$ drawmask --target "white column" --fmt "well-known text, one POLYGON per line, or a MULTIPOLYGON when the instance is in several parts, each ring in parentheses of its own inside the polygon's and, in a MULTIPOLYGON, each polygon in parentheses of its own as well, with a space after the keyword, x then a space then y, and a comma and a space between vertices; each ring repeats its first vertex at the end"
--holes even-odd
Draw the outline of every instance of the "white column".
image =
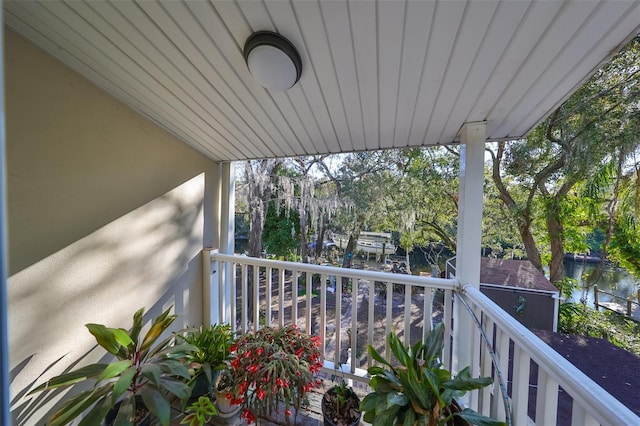
MULTIPOLYGON (((486 122, 466 123, 461 131, 458 220, 456 260, 456 276, 463 286, 469 284, 479 288, 482 226, 484 165, 484 152, 486 136, 486 122)), ((454 309, 453 370, 458 371, 471 364, 473 345, 473 333, 475 326, 465 308, 456 302, 454 309)))
MULTIPOLYGON (((220 242, 219 247, 221 253, 229 254, 233 254, 235 247, 234 214, 235 216, 235 180, 234 163, 226 162, 220 166, 221 195, 220 204, 220 242)), ((224 298, 224 310, 223 321, 227 323, 231 322, 234 317, 231 312, 232 302, 232 297, 235 297, 235 285, 232 265, 224 262, 222 270, 223 278, 222 282, 224 298)))
MULTIPOLYGON (((222 164, 218 163, 214 172, 210 173, 210 179, 206 181, 209 185, 207 191, 210 191, 213 202, 208 216, 205 208, 205 217, 205 223, 210 219, 212 224, 210 228, 212 235, 209 237, 211 245, 203 250, 203 262, 207 262, 212 252, 218 252, 221 245, 222 187, 222 164)), ((209 325, 220 322, 224 312, 220 308, 220 292, 219 282, 222 274, 219 267, 219 262, 214 262, 213 264, 203 265, 203 325, 209 325)))

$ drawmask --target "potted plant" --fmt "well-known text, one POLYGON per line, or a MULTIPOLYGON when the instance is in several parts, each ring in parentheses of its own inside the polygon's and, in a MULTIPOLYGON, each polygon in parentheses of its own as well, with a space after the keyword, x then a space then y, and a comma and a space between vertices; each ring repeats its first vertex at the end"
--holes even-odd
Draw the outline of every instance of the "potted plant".
POLYGON ((177 335, 178 341, 182 341, 194 347, 194 349, 186 354, 185 362, 192 376, 189 384, 192 389, 191 396, 191 402, 206 394, 213 396, 216 379, 220 371, 226 367, 225 361, 229 358, 231 347, 234 341, 234 334, 229 324, 214 324, 209 326, 202 326, 198 328, 188 328, 177 335))
POLYGON ((242 401, 234 396, 233 391, 234 382, 230 368, 221 371, 218 377, 214 389, 215 403, 218 413, 218 417, 227 418, 234 416, 240 409, 240 404, 242 401))
POLYGON ((308 404, 307 393, 317 384, 314 375, 322 368, 322 363, 318 337, 304 334, 294 324, 280 328, 264 327, 256 331, 239 336, 231 352, 235 352, 230 363, 233 382, 232 394, 233 402, 241 406, 243 416, 250 424, 260 418, 275 423, 283 423, 276 416, 281 410, 284 414, 284 423, 289 425, 293 408, 297 414, 300 407, 308 404))
POLYGON ((388 335, 388 344, 398 363, 397 367, 385 359, 369 344, 368 348, 369 356, 385 367, 373 366, 368 369, 372 391, 363 400, 360 407, 364 413, 364 420, 374 425, 423 425, 428 426, 453 425, 454 418, 460 418, 471 424, 489 426, 505 425, 505 423, 488 418, 469 408, 461 410, 456 409, 455 399, 463 395, 468 391, 482 388, 491 384, 493 380, 489 377, 471 378, 469 366, 465 368, 453 378, 450 371, 446 370, 440 360, 444 343, 444 327, 441 323, 429 333, 424 343, 418 342, 412 347, 405 347, 394 333, 388 335))
POLYGON ((184 400, 190 396, 190 389, 186 382, 190 377, 188 370, 179 359, 194 348, 189 345, 175 345, 173 336, 157 341, 175 319, 177 315, 169 315, 171 307, 154 320, 149 330, 140 338, 143 322, 144 308, 137 311, 133 316, 133 326, 128 330, 117 328, 111 328, 98 324, 85 324, 89 331, 95 338, 98 344, 117 359, 113 362, 91 364, 53 378, 34 389, 31 393, 67 387, 86 380, 95 380, 93 387, 74 396, 67 401, 54 413, 49 422, 50 426, 65 425, 87 410, 86 416, 80 421, 80 426, 100 424, 117 406, 117 414, 113 415, 115 424, 130 425, 136 424, 136 416, 142 402, 146 408, 166 426, 170 420, 170 404, 172 399, 184 400))
POLYGON ((187 413, 180 422, 180 424, 188 424, 191 426, 204 426, 214 415, 219 414, 211 399, 206 395, 204 395, 199 397, 196 401, 192 402, 187 409, 187 413))
POLYGON ((339 384, 332 387, 327 390, 324 395, 321 404, 324 422, 324 426, 351 426, 359 424, 361 416, 361 412, 359 407, 360 403, 360 399, 350 386, 342 379, 339 384))

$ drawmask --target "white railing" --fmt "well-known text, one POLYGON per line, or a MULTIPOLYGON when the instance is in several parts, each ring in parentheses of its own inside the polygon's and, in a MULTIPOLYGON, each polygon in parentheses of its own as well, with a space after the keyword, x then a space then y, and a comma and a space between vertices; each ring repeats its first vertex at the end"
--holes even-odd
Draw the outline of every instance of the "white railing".
POLYGON ((348 269, 220 254, 214 251, 210 255, 212 263, 204 268, 211 271, 211 300, 215 302, 211 322, 228 322, 241 333, 265 325, 297 324, 308 333, 318 335, 321 339, 326 371, 331 372, 336 365, 351 379, 367 382, 366 367, 370 365, 366 350, 366 345, 371 344, 391 358, 385 336, 393 330, 406 342, 415 342, 431 329, 433 323, 443 321, 448 338, 443 359, 447 362, 456 357, 452 353, 456 322, 472 321, 476 325, 471 353, 473 375, 494 376, 494 386, 471 394, 468 404, 483 414, 504 420, 511 411, 514 425, 536 424, 541 425, 640 425, 640 419, 628 409, 474 287, 468 285, 462 293, 456 280, 414 276, 355 269, 348 269), (456 303, 460 317, 457 321, 452 318, 456 303), (501 389, 509 394, 503 399, 501 389), (538 371, 537 377, 532 372, 532 367, 538 371))

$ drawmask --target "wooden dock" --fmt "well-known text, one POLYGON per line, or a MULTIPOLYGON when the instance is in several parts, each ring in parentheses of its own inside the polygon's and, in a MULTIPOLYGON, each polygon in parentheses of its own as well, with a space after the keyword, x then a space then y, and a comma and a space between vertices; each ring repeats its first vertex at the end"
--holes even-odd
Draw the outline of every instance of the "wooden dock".
POLYGON ((597 286, 594 286, 594 304, 597 310, 600 307, 616 312, 632 320, 640 323, 640 305, 636 300, 626 299, 598 289, 597 286), (611 297, 611 301, 599 301, 599 294, 605 294, 611 297))

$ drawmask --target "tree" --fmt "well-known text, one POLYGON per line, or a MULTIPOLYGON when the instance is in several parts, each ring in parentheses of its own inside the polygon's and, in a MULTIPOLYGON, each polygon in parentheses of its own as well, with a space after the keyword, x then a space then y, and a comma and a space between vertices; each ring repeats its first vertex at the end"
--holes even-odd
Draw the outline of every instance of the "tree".
POLYGON ((278 159, 267 159, 263 160, 246 161, 244 164, 244 172, 245 190, 248 209, 250 217, 250 231, 248 247, 248 254, 252 257, 260 257, 262 252, 262 236, 268 203, 275 188, 275 178, 282 166, 282 160, 278 159))
POLYGON ((567 198, 577 183, 590 180, 599 168, 610 161, 621 148, 625 152, 632 152, 638 140, 628 136, 638 117, 638 82, 640 57, 637 38, 597 72, 589 81, 555 111, 524 140, 498 143, 496 148, 490 150, 493 163, 492 178, 499 192, 501 199, 517 221, 519 230, 529 260, 542 272, 541 252, 532 231, 536 198, 540 198, 549 249, 550 280, 556 284, 564 278, 563 260, 565 249, 565 226, 567 219, 567 198), (527 196, 519 201, 512 193, 512 187, 516 187, 527 196), (511 177, 511 187, 504 182, 506 177, 511 177))
POLYGON ((277 209, 275 201, 270 201, 268 208, 262 238, 263 244, 266 251, 268 253, 288 260, 295 251, 299 240, 300 226, 300 222, 297 211, 293 210, 286 212, 282 209, 277 209))

